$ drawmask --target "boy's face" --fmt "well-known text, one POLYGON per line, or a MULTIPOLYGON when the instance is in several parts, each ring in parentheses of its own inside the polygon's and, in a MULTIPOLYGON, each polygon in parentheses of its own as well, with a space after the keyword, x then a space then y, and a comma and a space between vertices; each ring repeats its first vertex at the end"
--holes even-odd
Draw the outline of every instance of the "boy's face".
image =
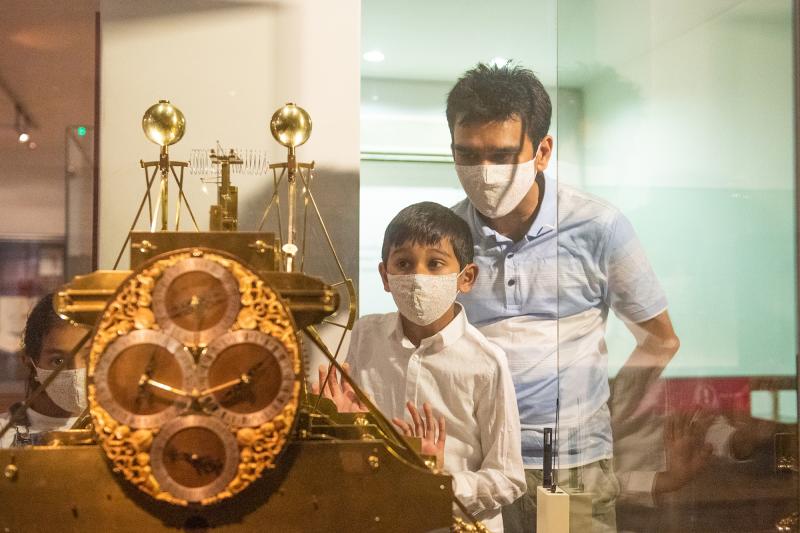
MULTIPOLYGON (((427 245, 414 242, 406 242, 397 247, 391 246, 386 264, 380 262, 379 269, 383 282, 385 291, 390 292, 388 284, 388 274, 397 275, 419 274, 428 275, 442 275, 458 273, 462 270, 456 257, 450 239, 445 239, 434 245, 427 245)), ((465 268, 458 281, 458 288, 459 292, 465 293, 470 291, 477 275, 477 266, 470 262, 465 268)))

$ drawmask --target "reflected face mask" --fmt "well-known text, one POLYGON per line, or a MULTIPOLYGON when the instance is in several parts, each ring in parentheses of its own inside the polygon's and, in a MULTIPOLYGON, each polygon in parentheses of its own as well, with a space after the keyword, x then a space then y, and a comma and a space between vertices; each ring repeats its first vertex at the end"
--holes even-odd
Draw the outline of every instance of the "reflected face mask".
MULTIPOLYGON (((57 406, 66 411, 75 414, 81 413, 87 406, 86 380, 87 372, 86 367, 85 368, 69 369, 61 371, 45 390, 47 394, 57 406)), ((42 384, 55 370, 48 370, 35 367, 37 379, 42 384)))
POLYGON ((536 175, 535 158, 524 163, 514 164, 468 165, 455 165, 457 174, 464 190, 474 207, 482 214, 488 218, 492 219, 504 216, 511 212, 522 200, 529 191, 535 180, 536 175))
POLYGON ((451 274, 437 275, 411 274, 403 275, 387 274, 389 288, 400 313, 407 319, 415 324, 422 326, 430 324, 439 318, 451 307, 455 300, 458 292, 457 282, 460 272, 451 274))

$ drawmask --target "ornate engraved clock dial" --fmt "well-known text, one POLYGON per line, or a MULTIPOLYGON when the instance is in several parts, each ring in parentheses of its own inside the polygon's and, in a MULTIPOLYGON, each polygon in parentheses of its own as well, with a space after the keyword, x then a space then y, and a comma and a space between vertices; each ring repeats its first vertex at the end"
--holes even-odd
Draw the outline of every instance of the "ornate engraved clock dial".
POLYGON ((137 330, 119 338, 110 345, 95 367, 93 376, 98 403, 116 419, 126 425, 136 428, 157 427, 186 409, 191 402, 191 393, 194 387, 194 362, 191 354, 175 339, 155 330, 137 330))
POLYGON ((185 343, 198 346, 203 346, 227 330, 235 320, 239 309, 240 296, 237 282, 228 270, 218 263, 201 257, 191 257, 180 261, 166 270, 156 285, 153 294, 153 308, 157 322, 164 331, 185 343))
POLYGON ((292 359, 281 341, 257 330, 237 330, 218 338, 209 345, 198 363, 198 384, 200 397, 208 412, 212 412, 226 422, 236 426, 256 426, 270 420, 278 414, 292 397, 295 379, 292 359))
POLYGON ((218 419, 202 415, 190 415, 174 419, 163 427, 153 442, 150 453, 153 475, 164 490, 177 497, 192 502, 198 502, 215 496, 226 487, 236 474, 239 461, 239 451, 236 438, 225 424, 218 419))

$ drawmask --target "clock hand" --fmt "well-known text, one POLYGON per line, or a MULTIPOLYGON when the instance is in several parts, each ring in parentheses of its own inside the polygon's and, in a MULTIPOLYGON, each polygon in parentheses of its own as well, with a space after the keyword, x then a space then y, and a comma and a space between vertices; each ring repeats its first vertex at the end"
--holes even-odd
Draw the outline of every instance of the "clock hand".
POLYGON ((146 383, 152 386, 163 390, 179 396, 189 397, 193 396, 191 394, 179 389, 148 378, 146 381, 146 383))
POLYGON ((204 390, 198 395, 201 397, 206 396, 227 388, 235 386, 241 383, 245 382, 246 374, 244 374, 236 379, 228 381, 210 388, 204 390))
POLYGON ((267 359, 265 359, 254 365, 244 373, 240 375, 240 377, 223 383, 202 391, 198 396, 206 396, 215 392, 226 389, 230 387, 234 387, 241 384, 245 385, 249 384, 257 371, 263 366, 267 359))
POLYGON ((138 384, 138 388, 135 400, 135 405, 137 409, 140 409, 142 403, 145 399, 150 400, 150 391, 146 388, 147 382, 155 369, 156 357, 155 359, 157 348, 155 348, 151 351, 149 360, 144 370, 144 372, 140 377, 138 384))
POLYGON ((205 456, 199 455, 195 453, 179 452, 173 448, 169 448, 166 453, 170 460, 175 461, 180 459, 185 461, 191 465, 199 475, 211 473, 217 473, 221 472, 223 466, 220 460, 205 456))
POLYGON ((222 302, 227 300, 227 296, 225 295, 207 298, 203 298, 203 296, 193 295, 188 302, 172 310, 168 317, 173 319, 192 312, 198 307, 202 305, 211 305, 222 302))

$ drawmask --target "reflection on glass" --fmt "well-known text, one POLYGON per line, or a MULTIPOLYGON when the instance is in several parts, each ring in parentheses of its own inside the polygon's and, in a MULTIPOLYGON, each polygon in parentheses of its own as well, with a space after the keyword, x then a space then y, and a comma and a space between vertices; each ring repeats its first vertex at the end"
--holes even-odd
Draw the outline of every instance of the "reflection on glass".
MULTIPOLYGON (((558 54, 559 97, 558 116, 560 151, 558 166, 559 183, 574 185, 615 205, 630 222, 667 298, 681 350, 668 362, 649 353, 654 337, 618 308, 609 319, 607 335, 615 472, 620 484, 616 513, 618 530, 678 530, 690 522, 696 529, 744 531, 768 530, 797 507, 794 475, 776 473, 775 433, 795 433, 795 324, 793 238, 794 201, 790 1, 678 3, 626 2, 587 11, 583 2, 559 2, 558 54)), ((634 297, 647 297, 647 289, 639 288, 634 297)), ((562 343, 559 355, 563 369, 565 351, 562 343)), ((562 388, 562 406, 569 391, 562 388)))

